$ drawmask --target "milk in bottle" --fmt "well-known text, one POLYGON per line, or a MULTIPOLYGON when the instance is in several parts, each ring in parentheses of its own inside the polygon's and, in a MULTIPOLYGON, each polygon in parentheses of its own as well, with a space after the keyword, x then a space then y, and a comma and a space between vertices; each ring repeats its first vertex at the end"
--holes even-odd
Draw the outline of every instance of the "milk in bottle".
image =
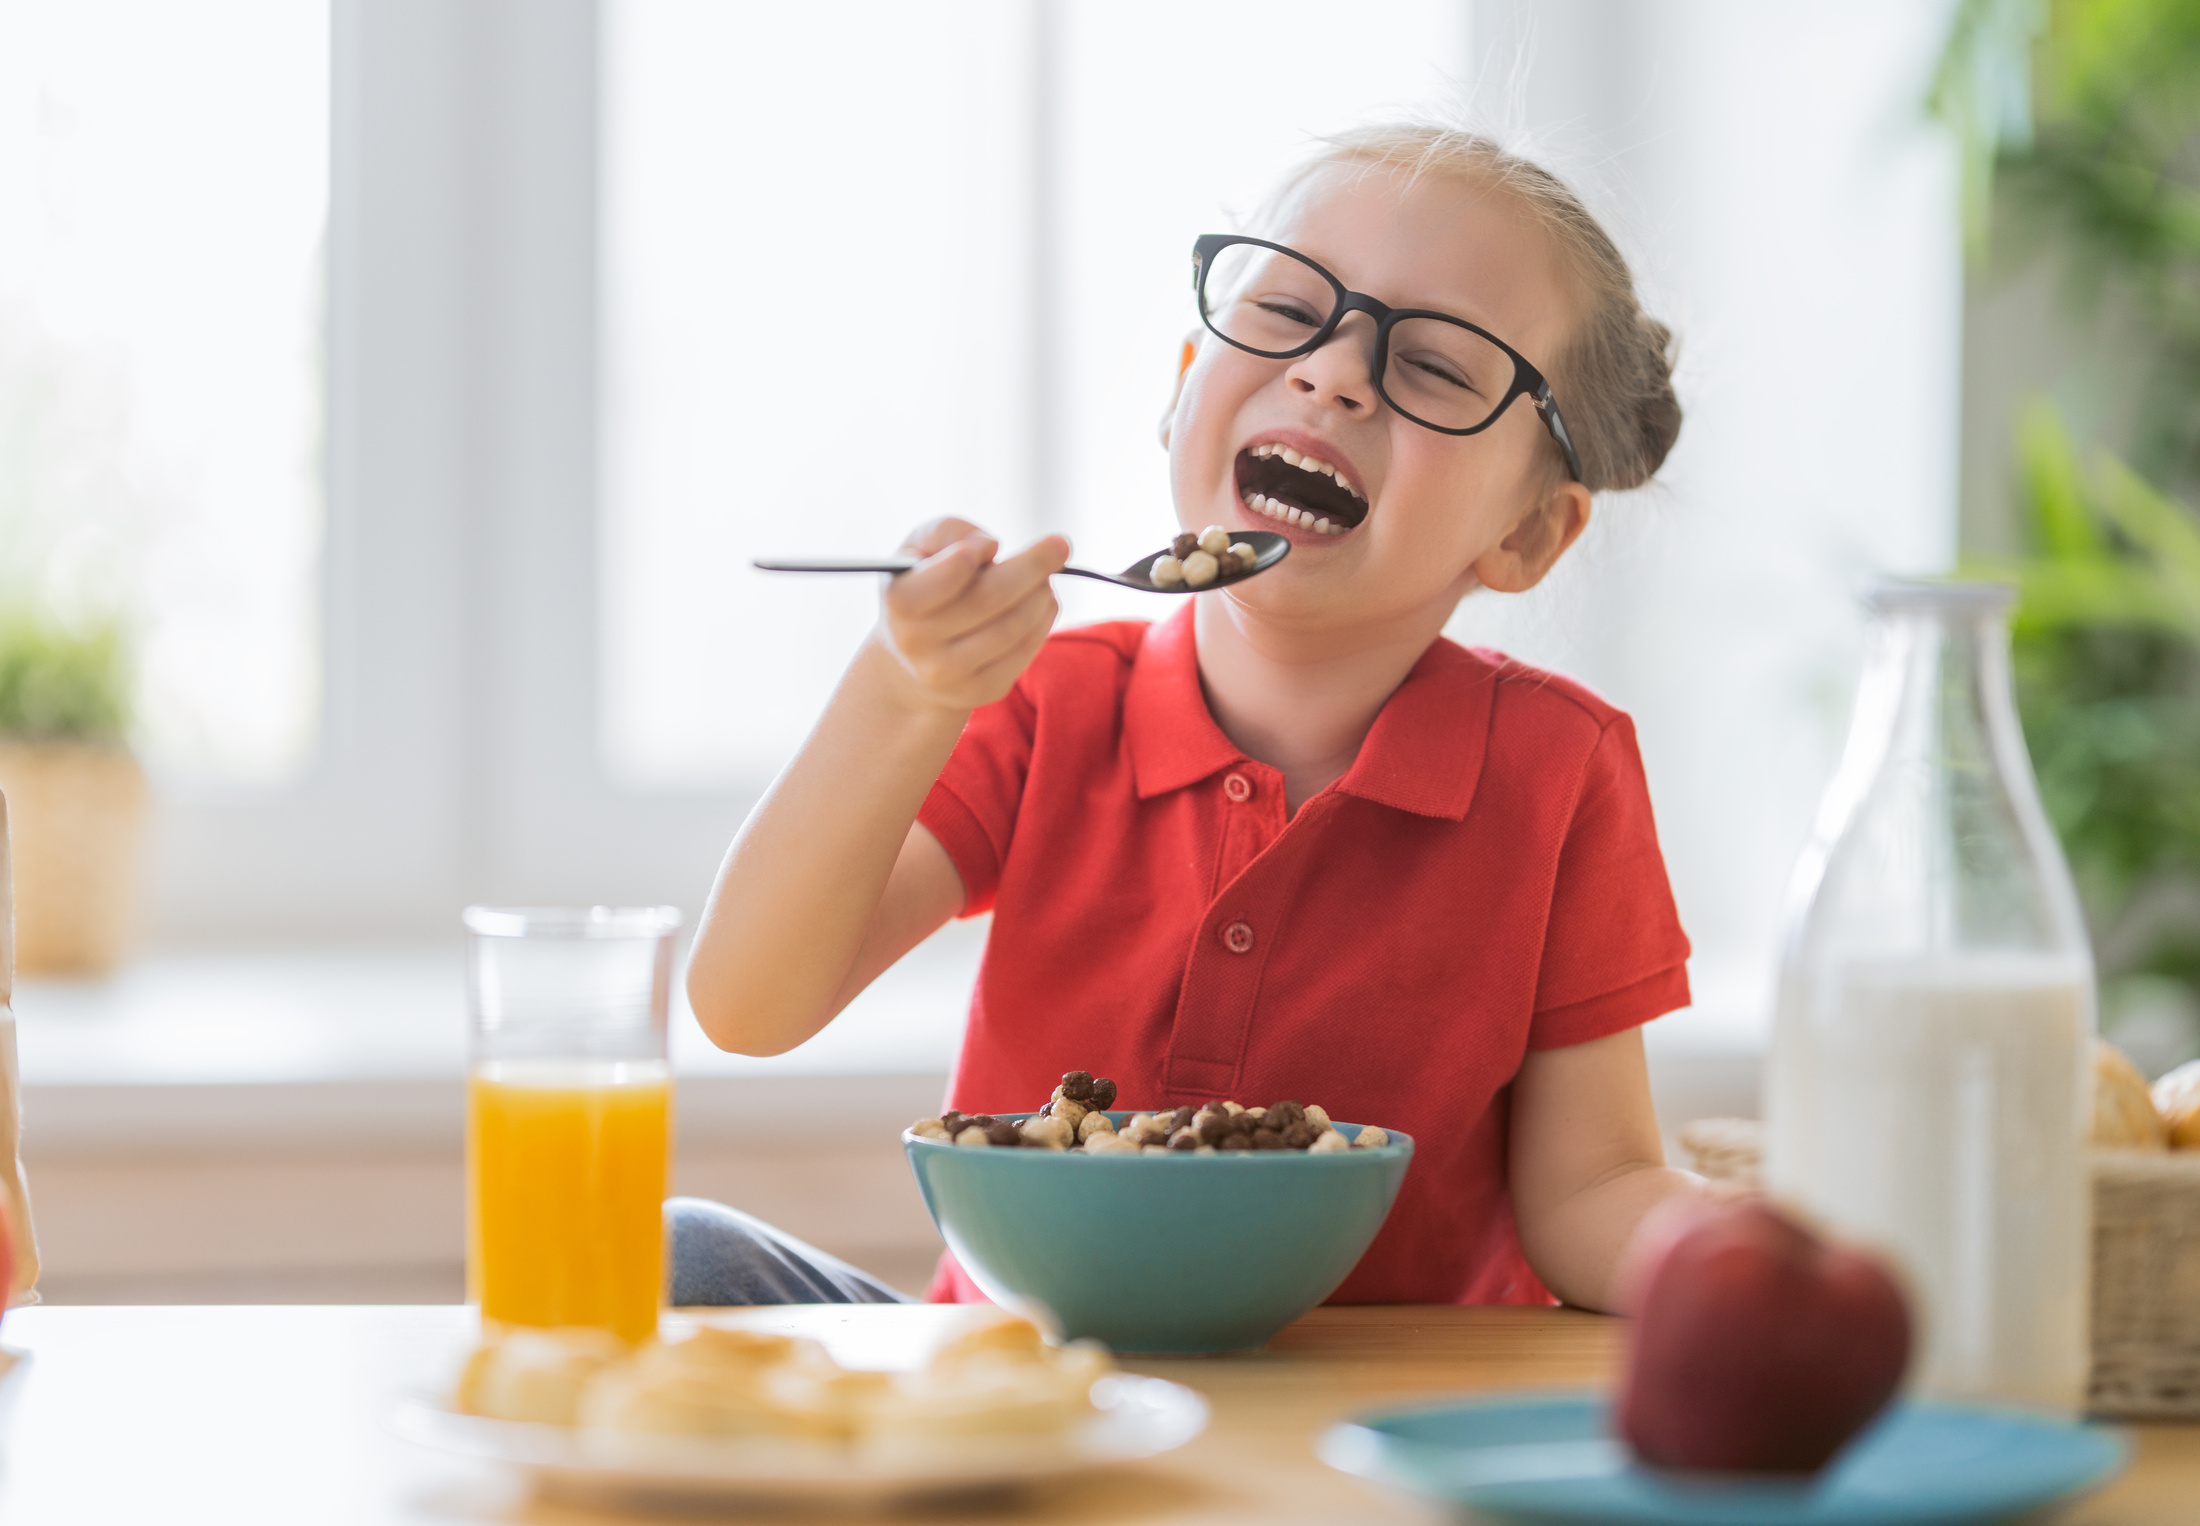
POLYGON ((1842 764, 1798 871, 1790 910, 1767 1098, 1767 1187, 1837 1232, 1888 1251, 1910 1280, 1923 1336, 1914 1381, 1926 1393, 2077 1409, 2087 1373, 2088 1202, 2083 1147, 2089 1112, 2093 987, 2090 956, 2068 871, 2039 805, 2008 690, 2005 590, 1975 585, 1891 585, 1874 594, 1874 645, 1842 764))

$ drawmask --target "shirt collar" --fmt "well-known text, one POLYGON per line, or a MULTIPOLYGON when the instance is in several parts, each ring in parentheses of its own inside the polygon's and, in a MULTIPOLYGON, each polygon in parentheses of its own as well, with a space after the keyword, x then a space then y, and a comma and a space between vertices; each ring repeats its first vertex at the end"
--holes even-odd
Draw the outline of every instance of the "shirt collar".
MULTIPOLYGON (((1432 644, 1384 706, 1352 766, 1334 788, 1363 799, 1419 815, 1462 820, 1471 804, 1483 762, 1499 667, 1441 637, 1432 644)), ((1138 796, 1144 800, 1193 784, 1245 759, 1215 723, 1206 705, 1198 672, 1191 600, 1182 609, 1148 629, 1136 656, 1125 697, 1125 735, 1138 796)))
POLYGON ((1219 729, 1206 706, 1198 672, 1191 598, 1176 613, 1148 628, 1135 659, 1125 698, 1125 731, 1137 794, 1144 800, 1190 785, 1243 760, 1243 755, 1219 729))

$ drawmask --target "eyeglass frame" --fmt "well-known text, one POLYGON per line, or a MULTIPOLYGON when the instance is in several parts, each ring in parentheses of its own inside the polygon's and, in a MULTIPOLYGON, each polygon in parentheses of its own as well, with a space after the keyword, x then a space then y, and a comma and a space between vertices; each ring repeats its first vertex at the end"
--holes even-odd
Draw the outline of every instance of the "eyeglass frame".
POLYGON ((1453 315, 1430 309, 1395 308, 1368 294, 1351 291, 1328 270, 1304 254, 1279 243, 1243 235, 1207 233, 1196 238, 1192 255, 1195 299, 1206 330, 1238 350, 1266 359, 1291 359, 1312 353, 1334 337, 1343 320, 1352 312, 1366 312, 1376 324, 1376 342, 1371 377, 1378 397, 1402 417, 1421 427, 1450 436, 1470 436, 1492 427, 1518 397, 1528 397, 1547 431, 1560 448, 1572 481, 1586 483, 1580 460, 1547 379, 1536 366, 1512 346, 1480 326, 1453 315), (1383 385, 1389 339, 1395 324, 1409 318, 1433 319, 1464 328, 1494 345, 1514 362, 1513 383, 1486 419, 1471 427, 1456 429, 1430 423, 1395 403, 1383 385), (1329 282, 1337 302, 1327 319, 1306 343, 1285 351, 1261 350, 1230 337, 1214 324, 1204 288, 1214 254, 1235 243, 1265 248, 1296 260, 1329 282))

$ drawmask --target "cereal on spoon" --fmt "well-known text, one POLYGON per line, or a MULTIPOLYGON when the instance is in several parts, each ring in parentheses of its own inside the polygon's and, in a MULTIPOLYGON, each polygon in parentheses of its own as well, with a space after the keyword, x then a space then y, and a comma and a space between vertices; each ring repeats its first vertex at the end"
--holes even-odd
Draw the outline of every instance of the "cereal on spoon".
POLYGON ((1181 532, 1174 538, 1170 551, 1153 561, 1148 576, 1156 588, 1197 587, 1228 581, 1254 569, 1258 561, 1258 552, 1247 542, 1231 542, 1225 527, 1210 524, 1201 533, 1181 532))
POLYGON ((1365 1126, 1352 1140, 1336 1129, 1323 1107, 1286 1100, 1258 1108, 1227 1101, 1131 1115, 1119 1128, 1107 1112, 1117 1099, 1117 1083, 1082 1070, 1067 1072, 1045 1107, 1021 1123, 984 1114, 967 1115, 955 1110, 914 1123, 909 1131, 919 1137, 970 1148, 1040 1148, 1088 1153, 1206 1154, 1287 1150, 1323 1155, 1352 1148, 1380 1148, 1390 1144, 1389 1134, 1379 1127, 1365 1126))

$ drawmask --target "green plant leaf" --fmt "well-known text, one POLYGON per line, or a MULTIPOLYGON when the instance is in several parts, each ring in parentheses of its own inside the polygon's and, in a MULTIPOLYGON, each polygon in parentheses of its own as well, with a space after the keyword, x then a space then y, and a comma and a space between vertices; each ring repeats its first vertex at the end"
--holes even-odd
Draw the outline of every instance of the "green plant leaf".
POLYGON ((2048 15, 2045 0, 1961 0, 1928 97, 1928 112, 1955 131, 1959 152, 1966 243, 1975 257, 1984 253, 1990 222, 1992 181, 1996 159, 2005 147, 2029 147, 2033 133, 2031 56, 2033 39, 2043 30, 2048 15))
POLYGON ((32 611, 20 610, 0 615, 0 736, 32 740, 75 740, 117 745, 123 741, 129 722, 129 684, 125 641, 120 627, 110 622, 79 630, 32 611))
POLYGON ((2096 559, 2107 551, 2087 504, 2075 449, 2060 416, 2046 399, 2036 399, 2024 409, 2015 430, 2022 473, 2022 481, 2042 550, 2051 558, 2064 561, 2096 559))
POLYGON ((2097 502, 2103 516, 2153 559, 2172 583, 2186 590, 2200 612, 2200 522, 2196 522, 2193 513, 2143 480, 2118 458, 2104 455, 2099 472, 2102 488, 2097 502))
POLYGON ((2020 633, 2080 628, 2141 628, 2200 638, 2200 617, 2182 590, 2151 569, 2105 560, 2097 563, 2071 564, 2038 561, 2010 564, 1975 563, 1966 574, 2015 583, 2019 590, 2019 604, 2014 624, 2020 633))
POLYGON ((2038 398, 2026 406, 2015 427, 2023 487, 2038 551, 2020 562, 1969 562, 1971 572, 2016 583, 2020 591, 2016 628, 2034 632, 2090 626, 2156 629, 2200 639, 2200 518, 2105 452, 2090 479, 2080 470, 2068 430, 2050 402, 2038 398))

